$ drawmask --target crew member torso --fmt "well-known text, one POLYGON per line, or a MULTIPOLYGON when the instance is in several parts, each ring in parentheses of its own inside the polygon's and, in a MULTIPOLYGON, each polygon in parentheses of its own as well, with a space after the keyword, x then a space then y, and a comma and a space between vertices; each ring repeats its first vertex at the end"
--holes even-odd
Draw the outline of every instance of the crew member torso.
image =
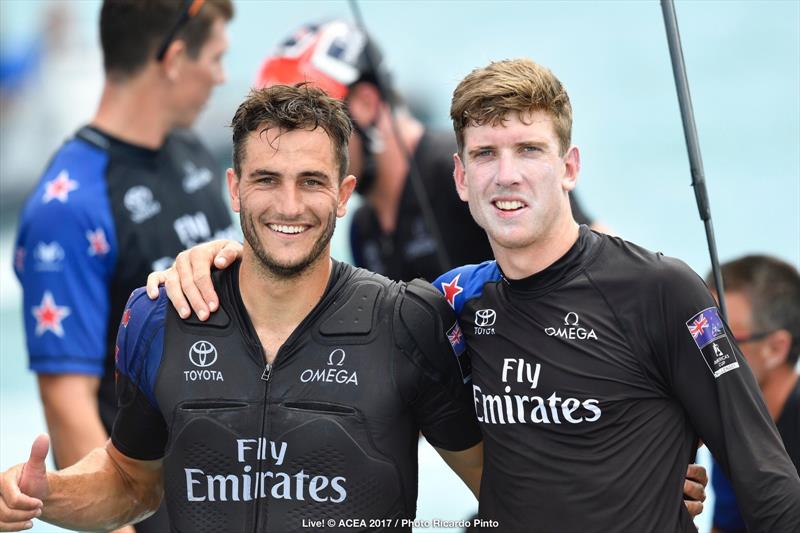
MULTIPOLYGON (((216 274, 222 309, 207 323, 182 322, 171 309, 166 312, 162 355, 156 372, 145 379, 152 382, 153 400, 164 419, 169 436, 164 456, 166 499, 174 531, 296 531, 348 527, 352 530, 407 530, 415 512, 417 477, 417 437, 426 424, 414 407, 415 398, 424 396, 422 373, 427 364, 411 364, 414 349, 406 333, 396 331, 399 295, 406 288, 380 277, 338 262, 325 296, 282 346, 269 366, 238 294, 238 267, 216 274)), ((465 394, 456 411, 466 422, 444 439, 460 450, 477 443, 477 433, 465 394)), ((453 401, 443 400, 442 405, 453 413, 453 401)))

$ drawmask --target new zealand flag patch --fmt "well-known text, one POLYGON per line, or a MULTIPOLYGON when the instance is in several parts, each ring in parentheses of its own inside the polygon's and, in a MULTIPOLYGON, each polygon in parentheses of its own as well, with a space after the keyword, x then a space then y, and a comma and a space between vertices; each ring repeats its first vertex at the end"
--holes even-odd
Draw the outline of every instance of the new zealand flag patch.
POLYGON ((457 359, 461 373, 463 382, 466 383, 470 381, 471 377, 471 363, 466 352, 466 345, 462 331, 458 322, 455 322, 453 326, 447 331, 447 337, 452 347, 457 359))
POLYGON ((687 321, 686 325, 696 345, 701 352, 707 365, 715 378, 729 371, 739 367, 736 356, 726 332, 717 308, 711 307, 700 312, 687 321))

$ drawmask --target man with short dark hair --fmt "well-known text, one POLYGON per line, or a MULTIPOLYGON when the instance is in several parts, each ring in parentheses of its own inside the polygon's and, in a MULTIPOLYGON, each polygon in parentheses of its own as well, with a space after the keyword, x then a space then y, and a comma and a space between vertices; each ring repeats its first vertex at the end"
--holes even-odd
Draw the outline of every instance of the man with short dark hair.
MULTIPOLYGON (((727 308, 727 322, 762 391, 767 408, 775 423, 784 445, 796 469, 800 470, 800 384, 796 367, 800 353, 800 275, 795 267, 776 258, 763 255, 748 255, 721 265, 727 308)), ((712 476, 715 498, 713 521, 714 531, 722 533, 745 532, 746 527, 738 508, 731 484, 718 463, 714 462, 712 476)), ((713 277, 709 274, 706 278, 707 285, 714 287, 713 277)))
MULTIPOLYGON (((173 257, 186 246, 223 236, 237 236, 221 192, 222 185, 215 160, 192 132, 188 131, 208 99, 214 86, 224 82, 222 57, 227 48, 226 25, 233 15, 231 0, 107 0, 100 12, 100 33, 106 79, 96 115, 55 153, 21 215, 14 266, 24 292, 23 303, 30 368, 36 372, 57 466, 67 467, 107 440, 116 410, 114 391, 114 336, 126 301, 132 290, 143 283, 149 271, 169 265, 173 257)), ((164 531, 166 521, 147 529, 144 523, 139 531, 164 531)))
POLYGON ((45 473, 46 436, 36 439, 29 461, 5 472, 0 480, 0 527, 16 529, 40 510, 42 519, 72 528, 97 530, 133 521, 154 510, 164 491, 173 531, 300 531, 330 528, 409 531, 416 511, 418 437, 420 430, 477 496, 483 451, 466 384, 470 369, 458 351, 458 340, 444 334, 455 327, 453 313, 435 289, 425 282, 399 283, 330 258, 330 239, 355 185, 355 177, 347 174, 347 144, 352 126, 342 103, 309 86, 276 86, 250 93, 233 118, 234 168, 227 171, 227 182, 233 209, 239 213, 245 242, 241 261, 213 276, 222 304, 207 323, 179 318, 164 294, 152 302, 141 288, 131 296, 118 336, 118 392, 120 407, 110 442, 64 471, 45 473))

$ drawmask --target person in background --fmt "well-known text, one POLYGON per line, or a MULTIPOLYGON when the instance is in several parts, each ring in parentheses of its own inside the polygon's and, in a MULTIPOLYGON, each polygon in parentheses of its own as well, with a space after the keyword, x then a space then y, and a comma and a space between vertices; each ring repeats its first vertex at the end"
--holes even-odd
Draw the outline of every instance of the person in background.
MULTIPOLYGON (((215 87, 225 80, 222 58, 227 48, 226 23, 234 16, 231 0, 150 0, 106 0, 99 15, 105 77, 102 95, 94 117, 54 154, 22 211, 13 266, 23 289, 23 309, 30 368, 36 372, 47 423, 52 439, 56 466, 66 467, 107 441, 117 409, 114 390, 115 334, 129 294, 144 282, 149 271, 169 265, 177 253, 188 246, 214 238, 237 235, 222 193, 222 183, 212 156, 188 128, 194 122, 215 87)), ((160 512, 139 531, 163 531, 168 528, 160 512)))
MULTIPOLYGON (((800 383, 796 368, 800 351, 800 275, 795 267, 776 258, 763 255, 750 255, 725 263, 721 266, 727 309, 728 324, 760 387, 770 414, 774 421, 787 451, 796 469, 800 470, 800 383)), ((715 495, 712 530, 716 533, 745 533, 746 527, 738 508, 731 484, 716 461, 712 465, 711 480, 715 495)), ((713 275, 709 274, 705 277, 707 285, 714 287, 713 275)))
MULTIPOLYGON (((274 53, 267 57, 258 71, 256 86, 311 81, 334 97, 344 99, 355 126, 355 134, 351 140, 351 172, 358 177, 357 191, 366 202, 354 212, 350 232, 350 243, 354 264, 399 280, 409 280, 419 277, 432 281, 442 272, 456 265, 477 263, 491 258, 491 249, 485 234, 472 218, 466 204, 460 201, 452 185, 452 157, 457 149, 452 131, 431 131, 411 114, 393 85, 381 52, 372 38, 343 19, 302 26, 279 45, 274 53), (438 242, 424 214, 421 202, 428 202, 434 223, 443 242, 438 242), (415 190, 409 156, 417 168, 423 195, 415 190), (446 260, 436 251, 442 246, 446 260)), ((595 229, 608 230, 589 218, 573 196, 571 205, 579 223, 596 224, 595 229)))

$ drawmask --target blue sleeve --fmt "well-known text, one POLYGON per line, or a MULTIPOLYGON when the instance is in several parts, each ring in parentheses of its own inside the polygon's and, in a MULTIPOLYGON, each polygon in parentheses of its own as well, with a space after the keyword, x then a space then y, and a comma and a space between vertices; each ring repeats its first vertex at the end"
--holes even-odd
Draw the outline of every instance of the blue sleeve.
POLYGON ((735 495, 732 486, 725 476, 717 462, 713 459, 712 466, 711 483, 714 491, 715 499, 712 519, 714 528, 727 532, 745 531, 746 527, 737 506, 735 495))
POLYGON ((491 260, 475 265, 467 265, 455 268, 438 277, 433 283, 434 287, 442 293, 447 301, 454 310, 458 318, 465 303, 470 299, 480 297, 485 283, 500 279, 500 272, 495 260, 491 260))
POLYGON ((125 308, 117 335, 116 349, 116 369, 118 376, 122 375, 146 397, 152 408, 159 410, 155 395, 155 383, 163 354, 164 326, 167 307, 170 304, 162 285, 157 301, 150 300, 144 288, 136 289, 131 295, 125 308))
POLYGON ((104 176, 108 156, 102 151, 79 140, 71 140, 59 150, 22 212, 14 259, 15 272, 23 288, 23 309, 30 368, 38 373, 51 374, 76 373, 99 376, 103 374, 107 342, 107 325, 110 305, 108 291, 117 256, 116 236, 104 176))

